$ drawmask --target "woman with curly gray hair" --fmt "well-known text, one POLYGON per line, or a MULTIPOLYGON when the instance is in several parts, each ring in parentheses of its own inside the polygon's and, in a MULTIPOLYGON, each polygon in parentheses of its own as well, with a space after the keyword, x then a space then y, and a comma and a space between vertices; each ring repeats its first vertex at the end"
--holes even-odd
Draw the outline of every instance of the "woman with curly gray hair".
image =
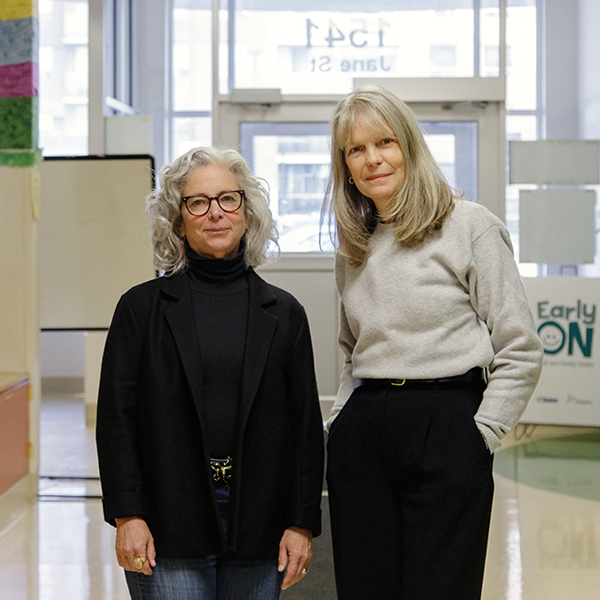
POLYGON ((147 198, 155 265, 165 275, 135 287, 121 297, 113 318, 104 353, 98 405, 97 440, 105 519, 117 528, 116 551, 134 600, 223 600, 245 598, 271 600, 307 574, 312 554, 312 537, 320 533, 320 503, 323 467, 323 434, 308 323, 303 307, 290 294, 265 282, 253 269, 264 262, 277 237, 265 189, 236 151, 197 147, 160 170, 160 187, 147 198))
POLYGON ((156 268, 164 271, 168 274, 174 274, 186 268, 188 262, 186 257, 184 238, 182 229, 187 212, 182 212, 182 190, 192 174, 198 168, 217 164, 228 170, 244 193, 243 212, 246 224, 244 262, 249 267, 258 267, 266 261, 270 242, 274 247, 278 237, 273 218, 268 206, 268 193, 259 179, 253 176, 248 166, 239 153, 233 150, 220 150, 209 147, 201 147, 193 150, 176 159, 173 163, 162 168, 159 174, 159 188, 148 196, 146 209, 150 224, 155 263, 156 268))

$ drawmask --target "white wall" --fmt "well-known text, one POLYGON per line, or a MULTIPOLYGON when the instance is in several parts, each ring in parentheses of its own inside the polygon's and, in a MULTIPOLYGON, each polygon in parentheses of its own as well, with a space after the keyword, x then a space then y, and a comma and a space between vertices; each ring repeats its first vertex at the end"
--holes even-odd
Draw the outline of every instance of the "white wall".
POLYGON ((41 368, 41 378, 84 378, 84 332, 76 331, 67 331, 61 332, 45 331, 40 334, 41 368))

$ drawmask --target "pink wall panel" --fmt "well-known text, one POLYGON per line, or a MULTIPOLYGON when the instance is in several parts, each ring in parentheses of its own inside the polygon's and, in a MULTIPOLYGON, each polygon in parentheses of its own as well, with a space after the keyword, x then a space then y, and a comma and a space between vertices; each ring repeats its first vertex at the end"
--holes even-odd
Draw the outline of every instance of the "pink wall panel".
POLYGON ((0 496, 29 473, 29 386, 27 381, 22 381, 4 391, 0 391, 0 496))

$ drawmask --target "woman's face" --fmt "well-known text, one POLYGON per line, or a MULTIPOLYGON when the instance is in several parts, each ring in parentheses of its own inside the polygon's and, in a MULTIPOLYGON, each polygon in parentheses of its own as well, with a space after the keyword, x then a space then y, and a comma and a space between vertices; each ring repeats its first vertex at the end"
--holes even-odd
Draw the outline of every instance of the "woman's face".
MULTIPOLYGON (((208 258, 223 259, 233 258, 238 253, 241 239, 247 228, 244 205, 243 201, 239 209, 232 213, 225 213, 220 207, 216 200, 211 200, 209 212, 202 216, 193 216, 182 202, 181 207, 181 212, 183 220, 183 233, 192 249, 200 255, 208 258)), ((241 189, 237 180, 228 169, 220 165, 207 165, 195 169, 187 181, 182 191, 182 197, 201 195, 211 198, 218 197, 221 193, 241 189)))
POLYGON ((373 200, 378 212, 383 212, 389 207, 389 203, 404 183, 405 179, 405 171, 404 156, 396 139, 390 128, 386 126, 382 132, 380 128, 377 133, 366 128, 357 120, 354 126, 350 137, 347 141, 344 150, 346 164, 357 188, 363 195, 373 200))

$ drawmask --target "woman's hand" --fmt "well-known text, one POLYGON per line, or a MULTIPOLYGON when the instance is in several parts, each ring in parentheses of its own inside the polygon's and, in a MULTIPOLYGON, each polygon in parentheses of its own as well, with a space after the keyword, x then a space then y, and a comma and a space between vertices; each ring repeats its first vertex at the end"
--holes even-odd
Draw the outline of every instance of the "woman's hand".
POLYGON ((126 570, 137 572, 141 572, 147 575, 152 575, 152 567, 156 566, 156 556, 153 538, 145 521, 138 517, 133 517, 129 518, 121 518, 115 519, 117 526, 116 545, 115 543, 118 564, 126 570), (135 558, 142 559, 147 559, 142 566, 142 568, 136 568, 133 563, 135 558))
POLYGON ((312 532, 308 530, 295 527, 290 527, 284 531, 279 547, 279 564, 278 568, 279 572, 283 572, 287 567, 287 572, 281 587, 284 590, 295 584, 304 577, 308 570, 312 557, 312 532))

